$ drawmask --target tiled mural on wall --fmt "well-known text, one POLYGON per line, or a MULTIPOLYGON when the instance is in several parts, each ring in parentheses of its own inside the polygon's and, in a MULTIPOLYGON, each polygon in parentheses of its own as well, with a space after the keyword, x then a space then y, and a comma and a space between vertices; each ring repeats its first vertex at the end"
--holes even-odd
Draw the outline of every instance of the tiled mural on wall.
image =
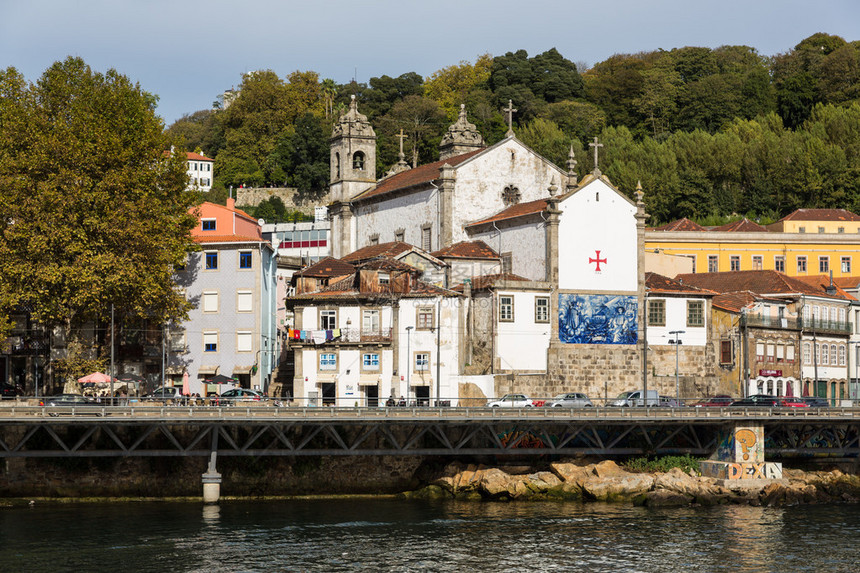
POLYGON ((561 342, 583 344, 635 344, 638 338, 637 331, 637 299, 635 295, 599 295, 559 294, 559 338, 561 342))

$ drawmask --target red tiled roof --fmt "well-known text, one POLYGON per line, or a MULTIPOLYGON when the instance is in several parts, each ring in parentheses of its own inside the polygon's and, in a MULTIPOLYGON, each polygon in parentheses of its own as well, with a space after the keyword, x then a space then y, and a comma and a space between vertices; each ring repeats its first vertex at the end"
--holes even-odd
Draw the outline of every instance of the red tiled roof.
POLYGON ((391 258, 409 250, 416 249, 413 245, 403 242, 395 241, 374 245, 370 245, 357 250, 342 257, 342 260, 350 262, 359 262, 381 257, 391 258))
POLYGON ((355 267, 351 264, 339 259, 332 257, 326 257, 294 274, 298 276, 309 277, 335 277, 339 276, 350 275, 355 272, 355 267))
POLYGON ((524 203, 520 203, 507 208, 500 212, 488 218, 468 224, 466 228, 519 217, 536 214, 545 210, 547 206, 547 199, 540 199, 533 201, 524 203))
POLYGON ((683 284, 680 282, 656 273, 651 272, 647 272, 645 276, 645 286, 649 293, 654 294, 683 294, 712 296, 718 294, 711 290, 683 284))
POLYGON ((652 230, 661 231, 706 231, 706 228, 690 220, 685 217, 685 218, 680 219, 659 227, 656 227, 652 230))
MULTIPOLYGON (((318 290, 289 297, 291 299, 314 299, 345 298, 353 301, 363 296, 371 296, 378 300, 381 294, 377 291, 362 293, 356 285, 356 275, 351 275, 333 284, 323 287, 318 290)), ((399 298, 430 296, 458 296, 462 294, 417 280, 412 284, 409 292, 395 294, 399 298)))
POLYGON ((411 187, 432 181, 439 178, 441 167, 447 163, 454 167, 483 151, 483 148, 417 167, 394 175, 381 181, 374 187, 356 196, 352 201, 362 201, 370 198, 374 198, 397 190, 411 187))
POLYGON ((860 276, 850 276, 848 277, 844 277, 834 278, 834 283, 838 286, 843 289, 854 289, 860 286, 860 276))
MULTIPOLYGON (((823 292, 831 286, 831 281, 829 275, 813 275, 815 276, 795 277, 795 278, 823 292)), ((844 291, 836 282, 834 278, 832 286, 838 296, 853 300, 857 300, 853 296, 844 291)))
POLYGON ((758 299, 755 294, 749 291, 738 291, 740 292, 723 293, 719 294, 712 299, 712 307, 731 312, 738 313, 744 308, 748 307, 758 299))
POLYGON ((805 282, 772 270, 757 270, 753 271, 734 271, 714 273, 694 273, 677 275, 674 279, 686 285, 691 285, 712 290, 721 293, 744 291, 749 291, 759 294, 802 294, 838 298, 847 298, 845 294, 828 295, 823 289, 816 288, 805 282))
POLYGON ((860 221, 860 216, 844 209, 798 209, 778 221, 787 221, 791 220, 796 221, 860 221))
POLYGON ((741 219, 743 220, 736 221, 723 225, 711 228, 713 231, 736 232, 768 232, 767 228, 749 220, 746 218, 741 219))
POLYGON ((457 258, 480 259, 499 259, 498 254, 484 242, 479 239, 474 241, 462 241, 430 254, 438 258, 457 258))
POLYGON ((380 258, 361 263, 358 267, 362 270, 389 270, 412 272, 420 272, 420 269, 416 269, 415 267, 394 259, 380 258))
POLYGON ((194 152, 187 152, 187 159, 191 160, 206 161, 211 162, 215 160, 204 155, 194 152))
MULTIPOLYGON (((530 279, 510 273, 501 273, 497 274, 476 276, 471 278, 471 287, 473 291, 486 289, 491 287, 502 281, 521 281, 526 282, 530 279)), ((462 292, 466 289, 463 284, 459 284, 452 289, 458 292, 462 292)))

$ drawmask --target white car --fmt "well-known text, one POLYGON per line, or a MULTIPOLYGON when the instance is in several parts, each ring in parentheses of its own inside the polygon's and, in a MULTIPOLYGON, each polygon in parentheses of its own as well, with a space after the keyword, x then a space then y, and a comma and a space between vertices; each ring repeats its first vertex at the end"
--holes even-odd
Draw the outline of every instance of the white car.
POLYGON ((586 394, 580 393, 567 393, 558 395, 550 401, 547 402, 546 406, 553 407, 567 407, 572 408, 593 407, 593 404, 586 394))
POLYGON ((501 407, 514 408, 533 407, 534 405, 532 401, 526 396, 522 394, 508 394, 497 400, 488 402, 487 407, 501 407))

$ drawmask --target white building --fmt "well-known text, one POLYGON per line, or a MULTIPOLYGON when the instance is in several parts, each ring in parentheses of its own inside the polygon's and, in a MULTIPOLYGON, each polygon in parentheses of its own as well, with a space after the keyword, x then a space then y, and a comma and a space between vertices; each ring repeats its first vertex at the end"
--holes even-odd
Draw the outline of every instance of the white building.
POLYGON ((189 179, 188 190, 195 189, 202 192, 209 192, 212 187, 214 168, 214 160, 203 155, 193 152, 187 152, 187 171, 189 179))

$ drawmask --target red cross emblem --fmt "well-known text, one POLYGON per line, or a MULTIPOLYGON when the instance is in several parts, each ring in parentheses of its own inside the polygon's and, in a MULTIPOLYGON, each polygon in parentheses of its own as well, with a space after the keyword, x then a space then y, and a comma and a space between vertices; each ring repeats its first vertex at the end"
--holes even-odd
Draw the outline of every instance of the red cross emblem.
POLYGON ((600 250, 596 250, 596 258, 589 258, 589 264, 596 263, 595 271, 599 272, 601 271, 600 264, 602 263, 607 264, 607 258, 600 259, 600 250))

